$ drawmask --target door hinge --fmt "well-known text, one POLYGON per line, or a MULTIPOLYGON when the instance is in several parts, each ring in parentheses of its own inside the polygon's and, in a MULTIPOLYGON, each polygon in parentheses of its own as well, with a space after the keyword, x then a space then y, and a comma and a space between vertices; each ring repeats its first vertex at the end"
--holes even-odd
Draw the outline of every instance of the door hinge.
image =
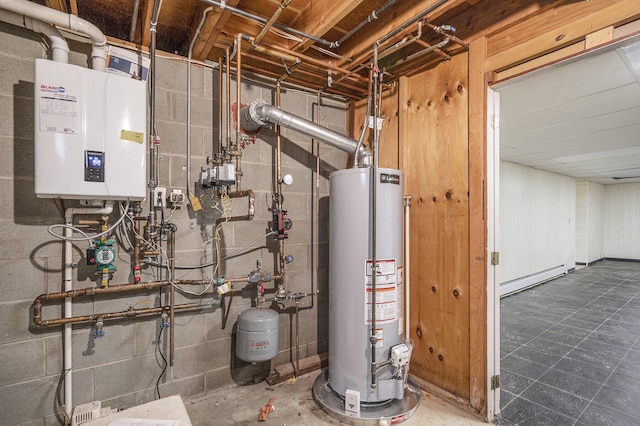
POLYGON ((500 377, 499 375, 495 375, 491 377, 491 390, 494 390, 500 387, 500 377))
POLYGON ((493 114, 491 118, 491 127, 495 129, 499 129, 499 115, 495 114, 493 114))
POLYGON ((492 252, 491 255, 491 265, 495 266, 499 265, 499 252, 492 252))

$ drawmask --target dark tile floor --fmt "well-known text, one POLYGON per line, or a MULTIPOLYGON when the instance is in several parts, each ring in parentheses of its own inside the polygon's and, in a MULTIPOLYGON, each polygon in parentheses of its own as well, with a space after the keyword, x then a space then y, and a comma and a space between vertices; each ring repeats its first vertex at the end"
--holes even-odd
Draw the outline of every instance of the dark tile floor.
POLYGON ((501 413, 494 422, 499 425, 599 425, 640 425, 640 262, 601 261, 547 283, 501 299, 501 413))

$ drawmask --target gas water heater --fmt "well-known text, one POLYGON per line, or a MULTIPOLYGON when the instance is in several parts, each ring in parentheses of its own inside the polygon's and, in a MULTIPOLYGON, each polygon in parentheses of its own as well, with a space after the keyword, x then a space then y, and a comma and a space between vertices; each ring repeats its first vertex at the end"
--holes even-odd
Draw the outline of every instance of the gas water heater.
POLYGON ((38 197, 45 198, 119 200, 144 200, 146 193, 146 83, 137 80, 64 63, 36 58, 35 70, 34 111, 35 130, 35 191, 38 197))
POLYGON ((319 375, 313 387, 314 397, 325 411, 344 422, 354 424, 393 424, 405 420, 415 411, 420 400, 420 389, 408 377, 411 346, 403 337, 404 264, 403 259, 403 174, 400 170, 366 167, 335 171, 330 175, 329 266, 329 366, 324 375, 319 375), (376 188, 375 227, 375 239, 373 235, 372 180, 376 188), (372 258, 372 242, 376 244, 375 265, 372 258))

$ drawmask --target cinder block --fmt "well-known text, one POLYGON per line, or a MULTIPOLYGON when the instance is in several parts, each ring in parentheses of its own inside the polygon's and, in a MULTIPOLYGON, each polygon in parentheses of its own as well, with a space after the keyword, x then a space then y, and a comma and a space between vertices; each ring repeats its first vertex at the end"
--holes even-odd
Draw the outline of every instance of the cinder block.
POLYGON ((46 258, 36 258, 32 259, 0 260, 0 274, 2 275, 3 289, 3 295, 0 301, 4 302, 24 300, 33 300, 34 297, 45 292, 45 275, 43 271, 46 258), (40 266, 39 268, 34 267, 34 263, 40 266))
POLYGON ((21 302, 3 303, 0 312, 0 344, 23 341, 33 339, 39 337, 31 331, 31 305, 32 301, 19 301, 21 302))
POLYGON ((121 361, 103 365, 95 368, 95 398, 101 400, 113 398, 145 389, 149 386, 154 385, 161 370, 154 355, 147 355, 147 356, 131 358, 121 361))
POLYGON ((175 378, 180 379, 204 373, 225 366, 229 366, 231 339, 222 339, 211 342, 207 342, 202 344, 176 349, 175 354, 176 357, 173 372, 175 378))
MULTIPOLYGON (((103 329, 105 337, 95 339, 92 335, 94 327, 87 327, 73 333, 73 345, 72 356, 74 369, 82 369, 134 357, 135 349, 134 327, 130 324, 125 325, 106 322, 103 329)), ((62 364, 62 354, 63 350, 59 332, 57 338, 48 338, 46 342, 47 356, 46 360, 47 372, 51 374, 59 371, 62 364)))
POLYGON ((158 135, 161 139, 160 151, 163 155, 170 154, 186 155, 186 124, 173 121, 162 121, 158 120, 156 123, 156 127, 158 135))
POLYGON ((36 420, 52 414, 55 398, 55 393, 58 381, 57 375, 44 378, 0 387, 0 409, 2 413, 2 420, 3 424, 14 425, 36 420))
POLYGON ((3 367, 0 371, 0 383, 7 385, 40 377, 45 375, 44 364, 45 357, 44 348, 44 342, 40 340, 32 340, 16 343, 0 345, 0 357, 3 361, 3 367))
MULTIPOLYGON (((3 78, 0 82, 0 94, 10 96, 14 96, 14 88, 20 81, 33 82, 35 79, 35 67, 33 58, 19 58, 12 56, 7 56, 3 54, 0 54, 0 68, 3 74, 3 78)), ((3 50, 7 45, 3 43, 3 50)))
MULTIPOLYGON (((196 126, 200 126, 207 127, 211 128, 212 124, 213 114, 213 107, 211 99, 200 96, 194 96, 192 93, 191 102, 191 114, 192 125, 196 126)), ((185 99, 185 110, 186 108, 186 96, 185 99)), ((186 114, 185 116, 185 122, 186 120, 186 114)))
MULTIPOLYGON (((205 390, 205 378, 204 374, 180 380, 172 380, 162 381, 159 387, 160 391, 160 396, 163 397, 179 394, 184 401, 204 394, 205 390)), ((143 404, 152 401, 156 398, 155 385, 135 394, 137 404, 143 404)))
POLYGON ((46 49, 41 42, 41 36, 33 31, 22 28, 2 22, 0 22, 0 41, 3 47, 2 55, 8 55, 12 57, 35 58, 46 58, 46 49))
POLYGON ((163 87, 157 87, 155 97, 156 102, 155 105, 155 119, 159 121, 170 121, 171 108, 172 102, 172 94, 173 92, 163 87))
MULTIPOLYGON (((156 86, 173 91, 186 92, 187 74, 186 65, 182 62, 164 58, 157 58, 156 86)), ((193 84, 197 78, 193 78, 197 74, 197 70, 194 66, 192 70, 192 90, 196 90, 197 84, 193 84)))

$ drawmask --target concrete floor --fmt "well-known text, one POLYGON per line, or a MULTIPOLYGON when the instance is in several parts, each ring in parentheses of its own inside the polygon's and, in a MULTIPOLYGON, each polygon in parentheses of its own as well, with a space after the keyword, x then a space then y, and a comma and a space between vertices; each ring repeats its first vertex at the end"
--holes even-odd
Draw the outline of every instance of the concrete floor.
MULTIPOLYGON (((229 425, 312 425, 343 424, 327 415, 318 407, 313 399, 311 388, 319 370, 300 377, 294 383, 284 383, 270 387, 266 382, 245 386, 228 386, 204 397, 185 402, 186 409, 194 426, 214 425, 218 426, 229 425), (268 417, 267 422, 259 422, 258 417, 261 407, 267 404, 271 397, 275 398, 273 403, 275 410, 268 417)), ((444 425, 461 426, 485 424, 481 419, 423 391, 421 403, 412 417, 403 423, 403 425, 444 425)))

